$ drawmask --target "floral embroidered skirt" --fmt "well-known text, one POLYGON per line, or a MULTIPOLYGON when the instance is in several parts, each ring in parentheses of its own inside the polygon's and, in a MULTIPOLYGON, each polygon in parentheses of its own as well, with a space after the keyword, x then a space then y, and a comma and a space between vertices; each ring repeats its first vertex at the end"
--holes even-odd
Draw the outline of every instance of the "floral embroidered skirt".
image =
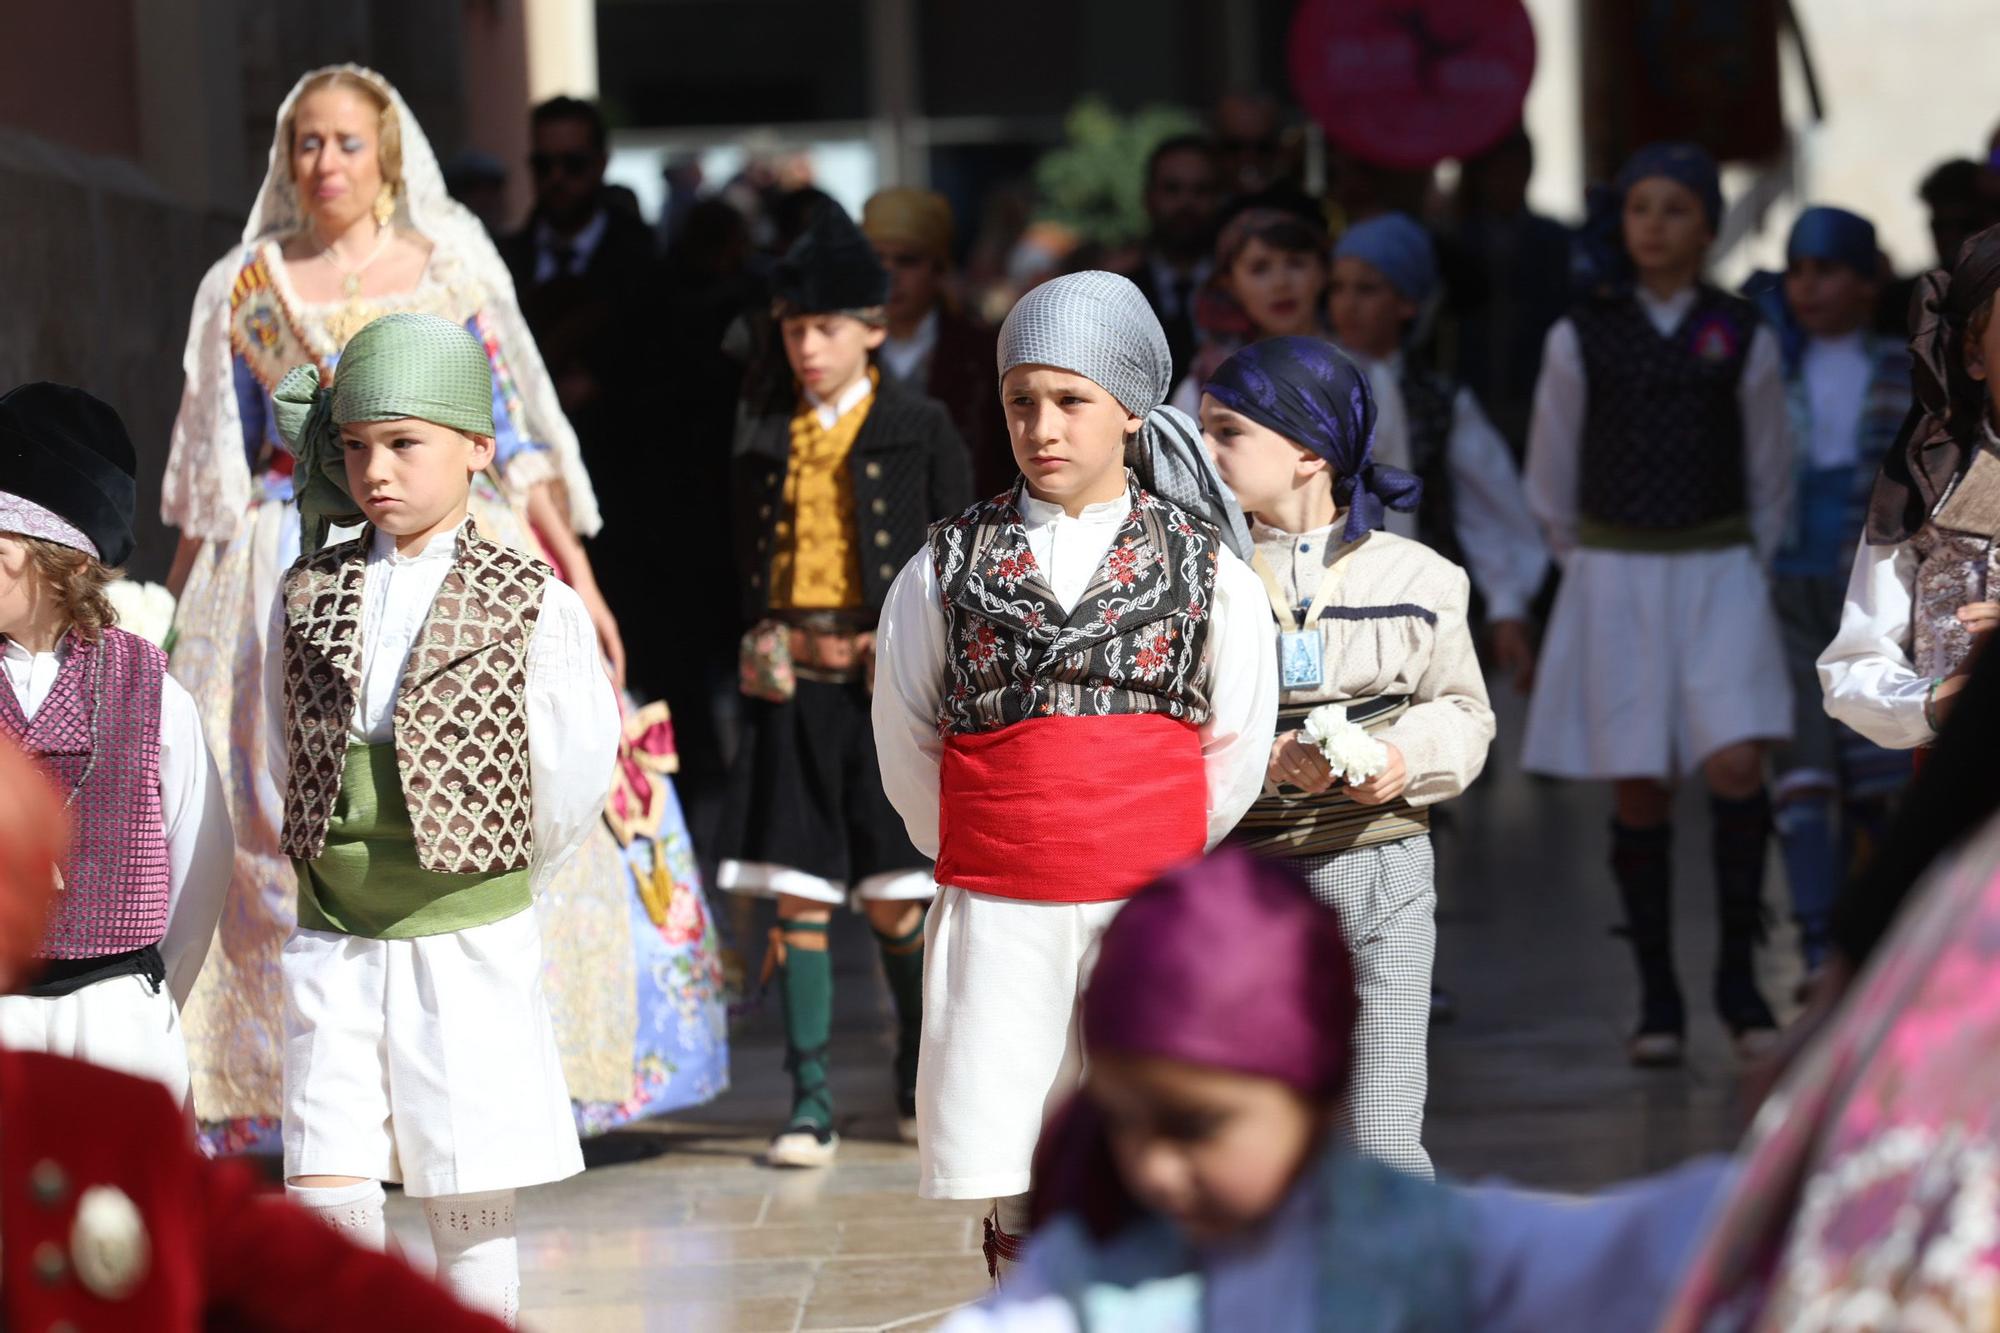
POLYGON ((1663 1329, 1670 1333, 1739 1333, 1809 1329, 1990 1330, 2000 1326, 2000 1234, 1994 1201, 2000 1197, 2000 823, 1990 822, 1961 849, 1940 859, 1917 886, 1838 1011, 1764 1102, 1738 1155, 1742 1171, 1717 1212, 1663 1329))
MULTIPOLYGON (((728 1085, 726 1014, 719 938, 705 900, 682 813, 660 757, 661 714, 643 709, 628 724, 624 817, 605 819, 544 889, 542 900, 546 990, 579 1129, 588 1134, 710 1100, 728 1085)), ((290 862, 278 848, 283 806, 267 759, 267 720, 261 686, 270 615, 282 572, 298 552, 297 510, 279 500, 259 502, 234 540, 203 547, 180 600, 170 672, 193 694, 223 779, 237 838, 235 872, 212 949, 183 1013, 196 1111, 210 1152, 278 1152, 283 1000, 278 958, 295 922, 295 882, 290 862)), ((472 512, 484 532, 511 545, 534 550, 528 526, 492 487, 476 485, 472 512)))

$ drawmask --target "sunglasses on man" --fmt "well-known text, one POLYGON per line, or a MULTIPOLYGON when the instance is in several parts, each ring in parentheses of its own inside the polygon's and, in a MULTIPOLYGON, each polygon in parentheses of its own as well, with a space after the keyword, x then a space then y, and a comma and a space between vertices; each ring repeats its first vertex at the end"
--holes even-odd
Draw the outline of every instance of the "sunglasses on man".
POLYGON ((582 150, 556 153, 537 152, 530 155, 529 164, 533 175, 538 178, 545 178, 558 174, 576 177, 588 174, 595 165, 594 155, 582 150))

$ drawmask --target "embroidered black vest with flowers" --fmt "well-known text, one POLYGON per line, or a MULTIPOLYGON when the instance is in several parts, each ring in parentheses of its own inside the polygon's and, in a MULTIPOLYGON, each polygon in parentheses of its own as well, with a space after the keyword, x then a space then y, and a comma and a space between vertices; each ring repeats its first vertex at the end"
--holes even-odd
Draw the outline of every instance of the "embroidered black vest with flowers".
POLYGON ((1158 713, 1199 727, 1209 713, 1208 661, 1204 650, 1212 614, 1220 539, 1212 527, 1134 485, 1132 509, 1086 590, 1066 613, 1033 557, 1017 504, 1019 492, 980 503, 930 529, 929 541, 947 621, 948 665, 940 735, 984 733, 1035 717, 1158 713))
MULTIPOLYGON (((529 866, 533 852, 525 661, 552 569, 531 557, 483 538, 469 522, 459 533, 453 562, 411 649, 397 692, 393 721, 397 766, 421 865, 432 872, 497 874, 529 866)), ((282 646, 288 774, 281 844, 285 855, 308 861, 321 856, 340 791, 361 674, 363 591, 371 532, 300 559, 284 577, 285 629, 282 646)))
POLYGON ((1584 519, 1624 528, 1666 531, 1694 528, 1747 512, 1742 413, 1737 394, 1758 320, 1753 304, 1704 284, 1677 328, 1661 336, 1634 294, 1583 302, 1571 312, 1585 368, 1587 403, 1581 454, 1580 513, 1584 519))

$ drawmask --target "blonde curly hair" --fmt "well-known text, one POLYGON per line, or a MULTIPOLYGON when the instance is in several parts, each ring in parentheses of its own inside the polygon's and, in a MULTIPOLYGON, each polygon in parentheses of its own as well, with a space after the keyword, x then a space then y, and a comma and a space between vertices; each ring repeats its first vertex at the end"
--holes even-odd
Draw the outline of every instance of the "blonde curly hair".
POLYGON ((122 571, 108 567, 87 552, 24 534, 10 534, 26 548, 35 577, 61 602, 68 623, 87 641, 97 642, 105 629, 116 625, 117 613, 104 589, 122 576, 122 571))

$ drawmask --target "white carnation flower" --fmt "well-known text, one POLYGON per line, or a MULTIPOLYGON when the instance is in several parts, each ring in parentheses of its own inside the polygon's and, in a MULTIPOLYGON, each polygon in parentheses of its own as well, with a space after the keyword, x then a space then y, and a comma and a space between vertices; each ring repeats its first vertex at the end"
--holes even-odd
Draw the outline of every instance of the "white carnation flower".
POLYGON ((163 645, 173 625, 176 607, 176 599, 161 585, 120 579, 106 586, 105 593, 116 612, 119 627, 156 645, 163 645))
POLYGON ((1344 704, 1324 704, 1308 713, 1302 729, 1306 739, 1317 746, 1328 762, 1335 778, 1351 785, 1363 783, 1384 771, 1388 764, 1387 748, 1358 724, 1348 720, 1344 704))

